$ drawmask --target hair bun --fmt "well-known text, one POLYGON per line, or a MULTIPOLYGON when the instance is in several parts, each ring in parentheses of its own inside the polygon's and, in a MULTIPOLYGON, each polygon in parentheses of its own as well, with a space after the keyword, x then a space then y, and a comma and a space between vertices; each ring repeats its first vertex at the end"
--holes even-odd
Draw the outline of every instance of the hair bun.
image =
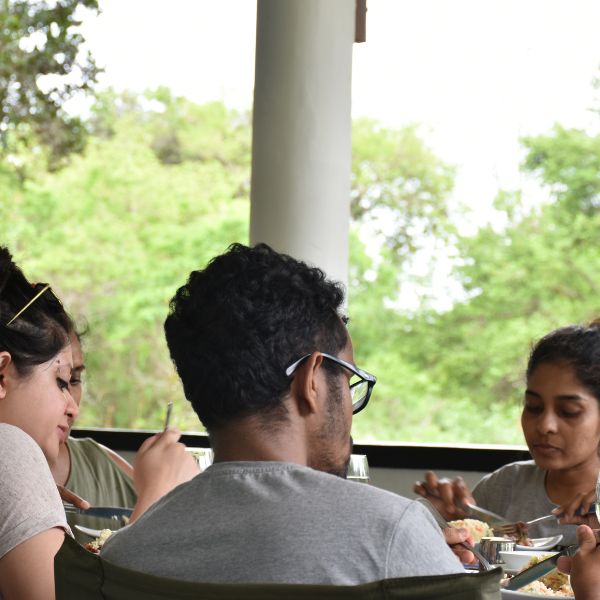
POLYGON ((1 295, 11 274, 15 271, 15 265, 10 251, 6 247, 0 246, 0 295, 1 295))

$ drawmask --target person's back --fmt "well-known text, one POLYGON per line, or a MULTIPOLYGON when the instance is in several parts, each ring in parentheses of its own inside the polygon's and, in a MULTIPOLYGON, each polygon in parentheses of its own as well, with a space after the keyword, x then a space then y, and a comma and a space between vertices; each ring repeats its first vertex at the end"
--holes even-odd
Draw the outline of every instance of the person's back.
POLYGON ((319 270, 262 245, 250 248, 235 244, 224 254, 213 259, 204 270, 193 272, 171 301, 171 311, 165 322, 167 343, 188 400, 207 429, 214 452, 213 466, 157 503, 136 523, 120 532, 106 544, 103 553, 106 559, 141 571, 206 582, 360 583, 404 575, 458 573, 462 565, 447 547, 440 529, 422 506, 385 492, 345 481, 352 445, 351 431, 352 417, 366 407, 377 379, 354 364, 352 343, 341 311, 344 291, 319 270))
POLYGON ((240 582, 309 583, 351 585, 392 577, 459 572, 461 566, 448 548, 428 512, 419 504, 370 486, 352 482, 302 466, 284 462, 265 461, 261 462, 224 462, 213 465, 190 482, 179 487, 146 512, 136 524, 109 539, 102 554, 108 560, 133 569, 183 580, 228 583, 240 582))

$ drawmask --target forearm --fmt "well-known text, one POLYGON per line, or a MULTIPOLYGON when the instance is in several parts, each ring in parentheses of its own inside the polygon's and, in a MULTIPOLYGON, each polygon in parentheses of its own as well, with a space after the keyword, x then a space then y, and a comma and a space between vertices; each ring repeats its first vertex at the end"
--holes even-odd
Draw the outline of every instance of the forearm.
POLYGON ((21 543, 0 559, 0 594, 4 600, 55 600, 54 571, 54 558, 64 540, 64 531, 59 528, 51 528, 21 543))

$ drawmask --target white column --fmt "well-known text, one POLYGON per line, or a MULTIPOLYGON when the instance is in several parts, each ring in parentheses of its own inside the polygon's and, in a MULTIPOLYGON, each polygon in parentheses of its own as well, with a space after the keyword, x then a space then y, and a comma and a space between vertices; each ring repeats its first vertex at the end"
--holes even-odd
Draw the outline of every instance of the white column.
POLYGON ((320 267, 331 277, 347 285, 351 160, 351 72, 355 17, 355 0, 258 0, 255 86, 254 95, 250 243, 266 242, 276 249, 320 267))

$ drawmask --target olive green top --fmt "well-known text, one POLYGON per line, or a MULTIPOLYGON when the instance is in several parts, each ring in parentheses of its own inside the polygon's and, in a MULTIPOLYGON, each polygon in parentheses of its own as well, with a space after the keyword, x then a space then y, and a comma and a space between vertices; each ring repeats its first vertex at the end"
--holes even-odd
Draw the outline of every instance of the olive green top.
MULTIPOLYGON (((70 455, 71 465, 70 473, 66 482, 65 487, 90 502, 91 506, 105 506, 134 507, 137 497, 132 479, 122 471, 95 440, 88 438, 69 438, 66 444, 70 455)), ((83 543, 88 542, 92 539, 79 531, 73 526, 77 524, 94 529, 117 529, 121 527, 121 523, 115 523, 107 519, 69 513, 67 519, 77 540, 83 543)))

